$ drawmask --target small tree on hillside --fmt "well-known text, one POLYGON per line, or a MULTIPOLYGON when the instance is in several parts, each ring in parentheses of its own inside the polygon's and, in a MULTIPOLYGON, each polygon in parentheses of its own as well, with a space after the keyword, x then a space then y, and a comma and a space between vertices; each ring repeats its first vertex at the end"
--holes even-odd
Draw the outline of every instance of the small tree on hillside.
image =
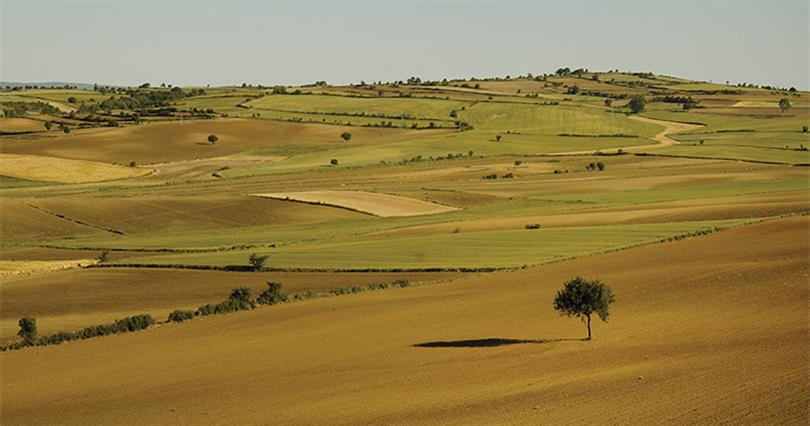
POLYGON ((553 304, 555 310, 559 311, 562 315, 571 316, 575 316, 587 323, 588 336, 586 340, 591 340, 592 336, 591 331, 591 317, 594 313, 598 315, 600 319, 606 322, 609 315, 609 305, 615 301, 615 299, 611 288, 598 280, 590 281, 581 277, 575 277, 564 284, 564 288, 558 292, 553 304))
POLYGON ((19 320, 18 324, 20 328, 17 335, 27 342, 33 342, 36 338, 37 334, 37 330, 36 319, 29 317, 24 317, 19 320))
POLYGON ((339 163, 339 161, 338 160, 333 158, 333 159, 330 160, 330 164, 333 166, 337 166, 339 163))
POLYGON ((643 111, 646 105, 646 98, 642 95, 634 95, 631 99, 628 105, 630 109, 634 113, 639 113, 643 111))
POLYGON ((62 130, 64 134, 68 134, 70 133, 70 129, 68 125, 67 127, 66 125, 62 127, 62 130))
POLYGON ((267 260, 270 257, 266 255, 265 256, 261 256, 255 253, 254 253, 249 256, 249 262, 251 266, 252 266, 254 270, 258 271, 263 269, 267 260))
POLYGON ((791 108, 791 105, 790 101, 786 98, 782 98, 779 102, 779 107, 783 113, 790 108, 791 108))
POLYGON ((48 131, 52 129, 52 122, 49 121, 44 123, 44 126, 48 131))
POLYGON ((612 107, 613 101, 612 99, 608 98, 604 100, 604 105, 607 107, 612 107))
POLYGON ((207 139, 209 143, 214 144, 218 141, 218 136, 212 134, 208 136, 207 139))
POLYGON ((352 139, 352 134, 349 132, 344 132, 341 134, 341 138, 345 141, 343 142, 347 142, 352 139))

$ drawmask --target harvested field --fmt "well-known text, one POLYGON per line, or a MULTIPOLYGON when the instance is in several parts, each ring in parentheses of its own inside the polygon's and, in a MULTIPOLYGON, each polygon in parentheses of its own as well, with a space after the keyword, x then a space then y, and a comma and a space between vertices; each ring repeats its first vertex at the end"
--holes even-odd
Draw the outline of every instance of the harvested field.
POLYGON ((106 181, 124 179, 147 175, 153 171, 151 169, 127 167, 91 161, 75 160, 41 156, 12 154, 1 153, 0 158, 0 172, 5 176, 29 180, 62 183, 81 183, 106 181))
POLYGON ((456 208, 404 197, 377 193, 354 191, 312 191, 308 192, 275 193, 263 194, 254 194, 255 196, 282 200, 290 200, 302 202, 335 206, 383 217, 390 217, 413 216, 442 213, 458 210, 456 208))

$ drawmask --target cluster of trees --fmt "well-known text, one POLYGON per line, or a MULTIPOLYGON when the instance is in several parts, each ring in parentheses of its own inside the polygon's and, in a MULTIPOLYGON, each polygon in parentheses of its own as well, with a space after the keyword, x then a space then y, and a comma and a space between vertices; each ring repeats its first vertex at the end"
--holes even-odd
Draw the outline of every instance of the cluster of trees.
POLYGON ((129 89, 119 96, 113 96, 100 102, 94 103, 83 103, 79 108, 79 112, 95 112, 101 110, 105 111, 116 110, 142 110, 150 108, 160 108, 165 109, 169 112, 175 112, 168 109, 171 103, 186 97, 205 95, 206 91, 201 88, 185 91, 178 87, 174 87, 169 90, 147 90, 129 89))
POLYGON ((47 103, 38 101, 36 102, 30 102, 11 101, 7 102, 4 102, 0 105, 6 117, 17 117, 26 115, 29 112, 35 112, 43 114, 54 115, 60 112, 58 109, 47 103))
POLYGON ((591 171, 600 170, 598 171, 602 171, 606 168, 605 167, 604 163, 600 162, 596 163, 590 162, 586 167, 587 170, 591 171))

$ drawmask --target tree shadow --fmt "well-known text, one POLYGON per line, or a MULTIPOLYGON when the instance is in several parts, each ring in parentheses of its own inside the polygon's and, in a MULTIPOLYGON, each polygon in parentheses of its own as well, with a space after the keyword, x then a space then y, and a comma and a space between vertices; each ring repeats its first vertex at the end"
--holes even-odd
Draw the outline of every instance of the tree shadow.
POLYGON ((496 338, 485 338, 483 339, 478 339, 451 341, 438 341, 418 343, 413 345, 414 347, 431 348, 443 348, 452 347, 459 348, 490 347, 494 347, 519 344, 545 344, 558 342, 575 341, 585 341, 589 340, 585 338, 579 339, 518 339, 496 338))

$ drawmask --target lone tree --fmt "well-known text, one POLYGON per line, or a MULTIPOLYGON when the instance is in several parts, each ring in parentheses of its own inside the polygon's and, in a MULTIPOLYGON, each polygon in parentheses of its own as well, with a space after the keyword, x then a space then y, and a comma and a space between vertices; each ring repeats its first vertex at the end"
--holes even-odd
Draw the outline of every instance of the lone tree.
POLYGON ((24 317, 19 320, 18 324, 20 328, 17 335, 27 342, 33 342, 36 338, 37 332, 36 319, 29 317, 24 317))
POLYGON ((207 139, 209 143, 214 144, 218 141, 218 136, 212 134, 208 136, 207 139))
POLYGON ((642 95, 634 95, 631 99, 628 105, 630 109, 634 113, 639 113, 643 111, 646 105, 646 98, 642 95))
POLYGON ((339 163, 339 161, 338 160, 333 158, 333 159, 330 160, 330 164, 333 166, 337 166, 339 163))
POLYGON ((51 130, 53 125, 52 126, 52 122, 49 121, 44 123, 44 128, 45 126, 46 130, 51 130))
POLYGON ((612 107, 613 101, 612 99, 608 98, 604 100, 604 105, 607 107, 612 107))
POLYGON ((267 260, 270 256, 261 256, 255 253, 254 253, 249 256, 249 262, 255 271, 259 271, 263 269, 267 260))
POLYGON ((590 281, 581 277, 575 277, 564 284, 564 288, 557 293, 553 306, 555 310, 559 311, 562 315, 575 316, 587 323, 588 336, 586 340, 591 340, 592 336, 591 331, 591 317, 595 312, 599 318, 606 322, 609 315, 609 304, 615 301, 613 293, 610 287, 598 280, 590 281))
POLYGON ((347 142, 352 139, 352 134, 349 132, 344 132, 341 134, 341 138, 345 141, 343 142, 347 142))
POLYGON ((781 98, 779 102, 779 107, 783 113, 791 107, 791 103, 790 102, 787 98, 781 98))

